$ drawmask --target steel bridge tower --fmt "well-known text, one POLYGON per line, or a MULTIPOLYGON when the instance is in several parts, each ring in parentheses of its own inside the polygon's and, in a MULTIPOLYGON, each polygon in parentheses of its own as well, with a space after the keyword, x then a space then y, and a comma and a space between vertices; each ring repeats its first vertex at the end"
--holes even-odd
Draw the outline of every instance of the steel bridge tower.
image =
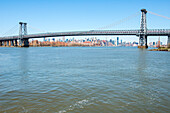
POLYGON ((147 43, 147 28, 146 15, 147 12, 146 9, 141 9, 141 14, 142 12, 141 17, 141 22, 140 26, 139 39, 139 44, 138 48, 148 48, 147 43))
POLYGON ((170 35, 168 35, 167 47, 170 48, 170 35))
POLYGON ((19 22, 20 27, 19 28, 19 46, 24 47, 29 47, 29 43, 28 38, 23 38, 24 35, 27 35, 27 23, 19 22))

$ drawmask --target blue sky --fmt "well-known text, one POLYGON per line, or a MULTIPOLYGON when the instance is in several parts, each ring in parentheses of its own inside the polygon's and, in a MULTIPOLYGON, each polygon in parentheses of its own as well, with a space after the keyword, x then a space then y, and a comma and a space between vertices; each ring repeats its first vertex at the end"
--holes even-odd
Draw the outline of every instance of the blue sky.
MULTIPOLYGON (((19 21, 23 21, 28 23, 28 33, 37 33, 45 31, 46 32, 54 32, 71 31, 75 31, 92 30, 92 29, 96 30, 109 24, 115 23, 129 16, 134 14, 139 13, 136 17, 132 18, 125 22, 119 25, 112 27, 107 29, 139 29, 140 27, 140 9, 145 8, 149 11, 157 13, 165 16, 170 17, 170 10, 169 3, 170 5, 170 0, 0 0, 0 29, 0 36, 1 36, 10 29, 14 26, 18 24, 19 21)), ((148 29, 158 29, 156 28, 165 29, 170 29, 170 20, 164 18, 149 14, 147 14, 147 23, 148 29)), ((131 38, 126 38, 122 37, 122 39, 128 41, 137 40, 139 39, 135 37, 131 38)), ((153 41, 159 39, 156 37, 151 37, 148 41, 153 41)), ((167 37, 161 37, 161 41, 166 43, 167 37)), ((17 30, 12 34, 17 34, 18 32, 17 30)))

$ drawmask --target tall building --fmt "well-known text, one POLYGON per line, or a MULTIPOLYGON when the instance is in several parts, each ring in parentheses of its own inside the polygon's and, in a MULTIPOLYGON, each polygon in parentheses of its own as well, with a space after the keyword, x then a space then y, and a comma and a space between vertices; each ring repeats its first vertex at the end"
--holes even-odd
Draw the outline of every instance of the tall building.
POLYGON ((65 37, 63 37, 62 41, 65 42, 65 37))
POLYGON ((119 44, 119 37, 117 37, 117 47, 119 44))
POLYGON ((44 41, 48 41, 47 40, 44 36, 44 41))
POLYGON ((53 42, 55 42, 55 38, 52 38, 53 42))
POLYGON ((112 43, 112 39, 110 39, 111 44, 112 43))
POLYGON ((160 36, 158 39, 157 47, 160 47, 160 36))
POLYGON ((115 40, 112 40, 112 44, 115 45, 115 40))
POLYGON ((65 42, 68 42, 68 39, 66 39, 65 42))

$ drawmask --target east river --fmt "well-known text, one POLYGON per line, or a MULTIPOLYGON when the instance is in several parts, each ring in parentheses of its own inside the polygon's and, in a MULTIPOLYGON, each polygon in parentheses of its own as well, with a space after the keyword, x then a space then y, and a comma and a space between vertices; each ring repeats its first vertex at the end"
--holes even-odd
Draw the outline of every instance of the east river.
POLYGON ((122 113, 153 112, 158 113, 170 112, 170 52, 149 51, 136 48, 114 47, 41 47, 19 48, 1 48, 0 49, 0 113, 117 113, 124 112, 122 113))

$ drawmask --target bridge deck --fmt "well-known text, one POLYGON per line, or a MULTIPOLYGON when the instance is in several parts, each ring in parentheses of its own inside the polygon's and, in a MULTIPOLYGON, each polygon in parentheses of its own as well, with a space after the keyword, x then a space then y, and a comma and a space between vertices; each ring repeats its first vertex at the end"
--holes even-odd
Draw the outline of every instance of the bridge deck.
MULTIPOLYGON (((92 30, 88 31, 84 31, 68 32, 60 32, 50 33, 46 33, 32 34, 23 36, 23 38, 36 38, 51 37, 69 36, 82 36, 97 35, 135 35, 139 36, 140 32, 140 30, 92 30)), ((147 30, 147 36, 169 36, 170 34, 170 29, 150 29, 152 30, 147 30)), ((17 39, 20 37, 18 36, 8 36, 6 37, 0 37, 1 42, 3 40, 12 40, 17 39)))

